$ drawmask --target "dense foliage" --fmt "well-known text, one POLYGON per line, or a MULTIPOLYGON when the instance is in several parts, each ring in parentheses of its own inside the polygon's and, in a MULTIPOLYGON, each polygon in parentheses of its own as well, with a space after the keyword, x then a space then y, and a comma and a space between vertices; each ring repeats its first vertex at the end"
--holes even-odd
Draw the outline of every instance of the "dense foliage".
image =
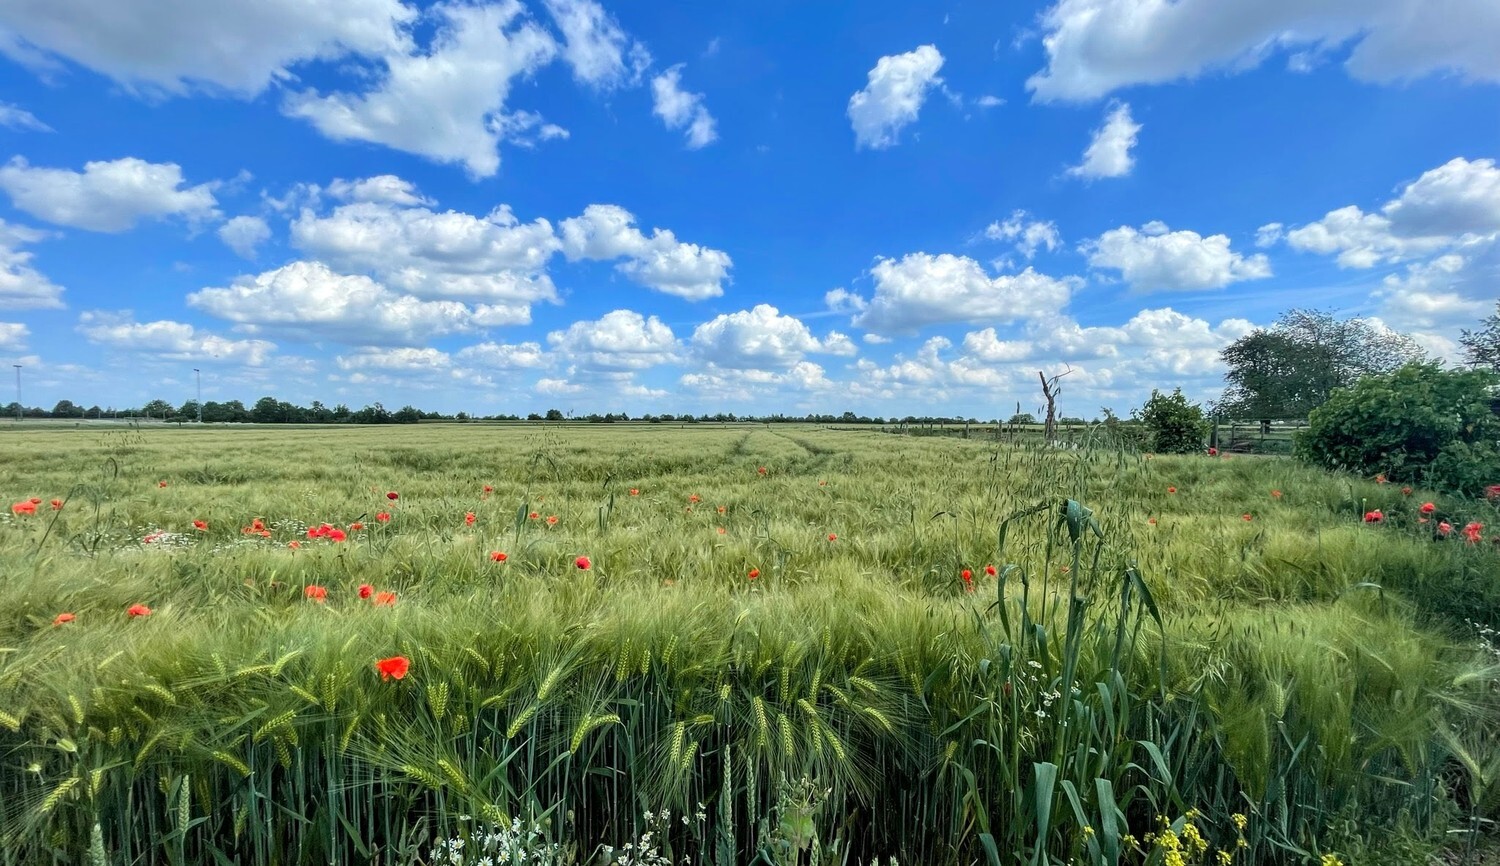
POLYGON ((1153 389, 1152 394, 1138 414, 1148 438, 1147 446, 1154 452, 1180 454, 1197 452, 1203 448, 1203 441, 1209 430, 1209 425, 1200 406, 1186 398, 1180 388, 1167 395, 1153 389))
POLYGON ((1324 467, 1342 469, 1366 475, 1382 474, 1391 481, 1424 484, 1479 495, 1491 485, 1500 483, 1500 420, 1490 408, 1500 377, 1483 370, 1447 369, 1435 363, 1413 363, 1389 374, 1366 377, 1350 387, 1335 391, 1324 405, 1311 413, 1308 428, 1299 435, 1296 448, 1300 457, 1324 467))

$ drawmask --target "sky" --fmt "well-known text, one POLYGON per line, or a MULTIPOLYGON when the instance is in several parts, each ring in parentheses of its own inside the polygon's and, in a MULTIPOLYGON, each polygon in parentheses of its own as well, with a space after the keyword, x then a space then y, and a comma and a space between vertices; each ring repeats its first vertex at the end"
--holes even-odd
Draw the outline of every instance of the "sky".
POLYGON ((1453 361, 1460 332, 1493 311, 1500 290, 1500 4, 1490 0, 1117 0, 656 4, 587 0, 263 0, 0 0, 0 370, 21 364, 23 403, 123 406, 202 399, 366 405, 491 414, 531 411, 1005 416, 1041 405, 1038 373, 1060 375, 1062 415, 1126 414, 1159 387, 1211 401, 1223 390, 1222 347, 1296 306, 1373 319, 1453 361))

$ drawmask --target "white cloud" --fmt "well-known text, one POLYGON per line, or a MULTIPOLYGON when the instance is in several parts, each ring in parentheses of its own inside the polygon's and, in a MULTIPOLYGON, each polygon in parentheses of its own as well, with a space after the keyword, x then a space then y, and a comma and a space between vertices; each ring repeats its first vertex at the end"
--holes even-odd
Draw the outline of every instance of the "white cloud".
POLYGON ((452 364, 448 354, 432 347, 361 347, 352 353, 337 355, 334 361, 340 369, 347 371, 385 371, 403 373, 433 372, 447 370, 452 364))
POLYGON ((597 320, 575 322, 567 329, 549 333, 547 339, 553 349, 577 367, 587 371, 635 371, 672 362, 678 358, 679 344, 671 329, 654 315, 648 318, 633 310, 614 310, 597 320))
POLYGON ((635 225, 635 216, 619 206, 595 204, 587 206, 581 216, 564 220, 559 226, 562 250, 569 260, 587 259, 600 260, 627 258, 617 268, 636 282, 662 292, 690 300, 701 300, 722 295, 724 282, 732 262, 727 253, 690 243, 678 242, 672 231, 656 228, 648 239, 635 225))
POLYGON ((262 366, 276 347, 274 343, 257 339, 235 340, 200 331, 188 324, 165 320, 141 323, 133 321, 129 312, 111 313, 100 311, 86 311, 80 315, 78 330, 91 342, 112 348, 158 356, 165 359, 198 363, 223 363, 262 366))
POLYGON ((1091 100, 1130 85, 1168 82, 1190 78, 1211 70, 1242 70, 1254 67, 1279 48, 1308 47, 1318 50, 1349 44, 1351 48, 1345 67, 1352 76, 1363 81, 1390 82, 1441 72, 1455 72, 1471 80, 1500 81, 1500 6, 1489 0, 1262 0, 1253 3, 1209 0, 1059 0, 1041 15, 1042 41, 1048 57, 1046 68, 1026 82, 1037 100, 1091 100))
POLYGON ((338 274, 319 262, 297 261, 252 277, 242 277, 228 288, 206 288, 188 295, 188 305, 235 324, 248 333, 278 333, 310 341, 328 340, 355 345, 412 346, 446 334, 465 332, 496 325, 519 323, 517 311, 501 306, 483 306, 473 309, 454 301, 427 301, 393 292, 366 276, 338 274))
POLYGON ((780 313, 773 305, 761 304, 751 309, 720 315, 696 328, 691 339, 692 348, 699 358, 720 368, 785 370, 794 366, 810 353, 851 355, 858 351, 846 335, 833 331, 826 340, 819 341, 800 319, 780 313))
POLYGON ((1009 322, 1055 313, 1067 304, 1074 280, 1054 278, 1028 268, 1020 274, 990 277, 974 259, 946 254, 912 253, 899 260, 883 259, 871 270, 876 283, 874 295, 864 310, 854 318, 855 326, 880 333, 912 333, 931 324, 986 321, 1009 322))
POLYGON ((270 238, 271 232, 265 220, 257 216, 241 215, 232 218, 219 227, 217 233, 219 238, 239 256, 246 259, 255 259, 256 248, 270 238))
POLYGON ((218 216, 212 182, 185 188, 181 167, 172 163, 151 163, 131 157, 105 162, 87 162, 82 173, 64 169, 32 167, 19 156, 0 169, 0 185, 19 210, 55 224, 102 232, 123 232, 143 219, 182 216, 196 223, 218 216))
POLYGON ((653 113, 662 119, 669 129, 685 129, 689 149, 699 149, 716 140, 715 120, 705 107, 703 94, 684 91, 680 85, 680 76, 684 64, 676 64, 652 79, 653 103, 653 113))
POLYGON ((547 9, 564 36, 563 58, 573 68, 574 76, 579 82, 601 89, 609 89, 638 82, 641 74, 652 62, 649 53, 640 43, 632 41, 603 7, 592 0, 544 0, 547 9))
POLYGON ((983 95, 975 100, 975 104, 981 108, 988 108, 997 107, 1005 103, 1004 99, 991 95, 983 95))
POLYGON ((225 90, 248 98, 291 76, 289 67, 308 60, 335 60, 351 53, 378 55, 400 50, 408 40, 401 29, 417 12, 397 0, 264 0, 242 3, 206 3, 157 0, 102 4, 91 0, 14 0, 0 5, 0 52, 29 65, 47 65, 50 54, 64 56, 129 86, 153 88, 181 94, 197 87, 225 90))
POLYGON ((1368 268, 1381 263, 1428 255, 1460 243, 1500 235, 1500 170, 1492 159, 1467 160, 1461 157, 1423 173, 1418 179, 1406 185, 1397 197, 1385 203, 1377 213, 1368 213, 1353 204, 1329 212, 1319 221, 1286 231, 1286 241, 1295 249, 1327 255, 1336 254, 1341 267, 1368 268))
POLYGON ((537 24, 524 18, 525 8, 516 0, 501 0, 487 5, 444 4, 432 8, 440 26, 426 52, 407 43, 401 51, 383 56, 384 71, 373 88, 361 94, 301 92, 288 98, 285 108, 290 115, 307 119, 329 138, 372 142, 442 162, 463 164, 473 177, 493 177, 500 165, 498 147, 508 131, 505 106, 513 79, 530 74, 550 62, 558 49, 552 37, 537 24))
POLYGON ((65 306, 61 298, 64 289, 51 281, 32 266, 33 253, 20 249, 24 245, 33 244, 48 237, 48 233, 0 221, 0 309, 14 310, 29 309, 57 309, 65 306))
POLYGON ((835 312, 849 312, 854 313, 864 310, 868 304, 864 298, 840 286, 825 293, 825 303, 829 310, 835 312))
POLYGON ((12 104, 0 102, 0 126, 15 130, 23 131, 53 132, 51 128, 36 118, 31 112, 12 104))
POLYGON ((1260 227, 1257 231, 1255 245, 1260 248, 1269 248, 1282 240, 1285 236, 1284 225, 1279 222, 1272 222, 1260 227))
POLYGON ((1269 262, 1262 253, 1247 257, 1231 250, 1228 237, 1221 234, 1204 237, 1193 231, 1171 231, 1163 224, 1154 221, 1138 230, 1126 226, 1111 230, 1083 246, 1092 267, 1119 270, 1131 287, 1140 291, 1172 290, 1177 291, 1220 288, 1239 281, 1269 277, 1271 273, 1269 262))
POLYGON ((1028 220, 1026 210, 1016 210, 1004 222, 994 221, 985 229, 984 236, 991 240, 1014 242, 1016 250, 1029 260, 1033 258, 1038 250, 1044 246, 1049 253, 1061 246, 1061 236, 1055 224, 1049 221, 1028 220))
POLYGON ((772 370, 727 368, 710 363, 703 370, 684 374, 679 379, 679 389, 719 403, 732 402, 746 402, 759 398, 783 398, 789 392, 827 392, 837 387, 839 383, 829 380, 823 367, 810 361, 800 361, 783 369, 772 370))
POLYGON ((1088 179, 1121 177, 1129 174, 1135 163, 1130 151, 1136 143, 1137 136, 1143 126, 1133 121, 1128 103, 1120 103, 1111 107, 1103 125, 1095 130, 1090 144, 1085 151, 1082 163, 1068 168, 1066 174, 1088 179))
POLYGON ((0 322, 0 351, 9 352, 23 352, 27 347, 27 338, 30 333, 28 328, 25 324, 0 322))
MULTIPOLYGON (((560 245, 549 222, 543 218, 523 224, 503 205, 482 218, 456 211, 436 212, 423 207, 400 207, 372 201, 341 205, 325 216, 305 208, 291 226, 292 244, 341 270, 372 274, 393 288, 422 297, 500 303, 525 312, 520 321, 528 321, 530 304, 557 301, 555 286, 543 270, 560 245)), ((399 187, 385 183, 388 194, 399 187)))
POLYGON ((407 207, 431 206, 434 202, 421 194, 416 185, 395 175, 380 175, 356 180, 336 179, 328 186, 327 191, 331 196, 342 201, 389 204, 407 207))
POLYGON ((545 365, 547 360, 540 344, 530 341, 518 344, 505 344, 489 342, 468 346, 458 351, 455 356, 460 361, 478 368, 511 369, 537 368, 545 365))
POLYGON ((897 143, 901 129, 915 121, 930 90, 943 82, 938 74, 945 60, 935 46, 928 44, 903 54, 883 56, 869 72, 866 87, 852 95, 848 104, 847 113, 856 137, 856 147, 889 148, 897 143))

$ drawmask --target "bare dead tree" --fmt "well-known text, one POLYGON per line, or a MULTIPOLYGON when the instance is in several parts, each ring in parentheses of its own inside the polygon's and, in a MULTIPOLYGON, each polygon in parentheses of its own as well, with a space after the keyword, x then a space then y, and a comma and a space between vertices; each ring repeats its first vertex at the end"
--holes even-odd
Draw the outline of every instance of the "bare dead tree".
POLYGON ((1058 385, 1059 379, 1071 373, 1070 366, 1066 371, 1048 378, 1043 371, 1038 371, 1039 380, 1047 403, 1044 430, 1045 441, 1050 444, 1056 440, 1056 399, 1060 392, 1058 385))

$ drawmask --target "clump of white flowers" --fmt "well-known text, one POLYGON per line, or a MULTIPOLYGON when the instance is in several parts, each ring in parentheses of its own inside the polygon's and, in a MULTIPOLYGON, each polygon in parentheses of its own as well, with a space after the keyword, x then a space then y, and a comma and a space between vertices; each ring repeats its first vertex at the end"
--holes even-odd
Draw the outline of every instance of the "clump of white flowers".
POLYGON ((561 845, 546 842, 540 827, 536 825, 524 826, 518 817, 507 827, 499 826, 483 827, 469 833, 438 842, 431 851, 429 863, 447 866, 498 866, 502 864, 529 864, 533 866, 563 866, 565 859, 561 845))

